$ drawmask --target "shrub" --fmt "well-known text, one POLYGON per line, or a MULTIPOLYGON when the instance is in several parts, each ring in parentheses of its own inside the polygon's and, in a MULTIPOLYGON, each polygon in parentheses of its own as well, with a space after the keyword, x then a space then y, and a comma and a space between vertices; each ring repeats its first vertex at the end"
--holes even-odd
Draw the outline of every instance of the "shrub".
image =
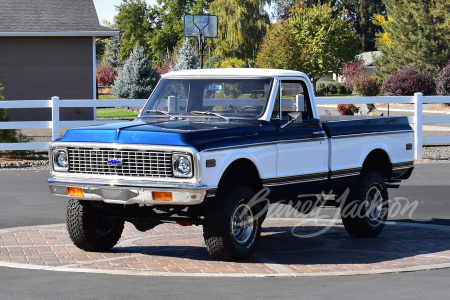
POLYGON ((435 89, 435 83, 431 74, 427 72, 421 71, 416 67, 410 66, 406 66, 397 71, 392 73, 384 82, 381 89, 387 95, 410 96, 415 94, 413 93, 420 92, 426 95, 430 95, 434 93, 435 89))
POLYGON ((450 95, 450 61, 449 64, 441 70, 436 81, 436 89, 438 94, 441 95, 450 95))
POLYGON ((327 87, 329 94, 333 94, 334 95, 338 93, 337 86, 335 84, 331 83, 330 82, 327 87))
POLYGON ((218 68, 222 60, 225 60, 225 57, 221 55, 216 55, 211 57, 204 62, 204 67, 205 69, 210 68, 218 68))
POLYGON ((246 67, 246 63, 242 60, 237 58, 228 58, 224 60, 223 60, 219 63, 220 68, 242 68, 246 67))
MULTIPOLYGON (((0 132, 0 143, 11 143, 28 142, 30 139, 21 133, 21 131, 16 129, 2 129, 0 132)), ((25 155, 29 152, 27 151, 0 151, 0 156, 6 155, 7 156, 13 156, 13 157, 25 155)), ((10 120, 7 114, 7 109, 2 108, 0 111, 0 122, 6 122, 10 120)), ((4 100, 2 94, 5 88, 0 84, 0 101, 4 100)))
POLYGON ((337 93, 340 95, 345 95, 353 93, 351 92, 353 91, 344 86, 338 83, 336 85, 337 89, 337 93))
POLYGON ((354 80, 354 88, 353 86, 354 91, 362 96, 377 96, 380 92, 380 88, 381 90, 382 83, 381 79, 375 76, 369 76, 371 77, 364 76, 363 77, 359 77, 354 80))
POLYGON ((316 96, 323 96, 326 94, 327 88, 326 90, 326 85, 324 83, 320 83, 317 85, 316 96))
POLYGON ((96 74, 98 84, 102 86, 112 86, 114 83, 117 76, 117 71, 113 68, 111 66, 107 66, 105 65, 97 69, 97 76, 96 74))
POLYGON ((354 82, 356 78, 362 77, 365 75, 364 64, 361 60, 357 59, 352 61, 351 61, 346 64, 343 66, 341 74, 343 78, 342 85, 352 91, 354 86, 354 82))
POLYGON ((156 70, 152 68, 152 64, 148 59, 142 46, 136 46, 130 56, 126 61, 122 70, 118 74, 117 78, 113 87, 114 96, 119 99, 144 99, 148 98, 156 85, 160 77, 156 70))

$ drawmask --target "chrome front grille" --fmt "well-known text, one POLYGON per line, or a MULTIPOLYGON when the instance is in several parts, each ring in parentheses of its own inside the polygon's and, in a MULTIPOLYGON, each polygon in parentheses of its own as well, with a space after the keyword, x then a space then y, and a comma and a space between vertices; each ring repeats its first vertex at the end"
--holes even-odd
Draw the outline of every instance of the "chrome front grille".
POLYGON ((133 176, 144 177, 173 177, 172 164, 172 152, 155 151, 118 149, 100 149, 78 148, 68 148, 70 166, 68 172, 89 174, 108 175, 133 176))

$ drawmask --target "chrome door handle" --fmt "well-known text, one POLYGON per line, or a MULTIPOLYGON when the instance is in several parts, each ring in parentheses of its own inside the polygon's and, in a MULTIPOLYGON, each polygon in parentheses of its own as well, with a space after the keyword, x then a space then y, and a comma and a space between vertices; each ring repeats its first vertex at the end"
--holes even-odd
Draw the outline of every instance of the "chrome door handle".
POLYGON ((326 133, 323 131, 316 131, 318 132, 313 132, 313 135, 323 135, 326 133))

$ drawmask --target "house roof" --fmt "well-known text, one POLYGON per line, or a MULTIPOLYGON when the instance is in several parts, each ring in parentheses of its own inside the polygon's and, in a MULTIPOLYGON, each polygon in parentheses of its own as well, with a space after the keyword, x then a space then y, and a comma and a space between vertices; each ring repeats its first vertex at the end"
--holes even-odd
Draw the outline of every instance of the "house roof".
POLYGON ((364 66, 372 66, 373 64, 373 58, 379 56, 383 54, 379 51, 373 51, 371 52, 365 52, 356 56, 356 57, 360 59, 364 62, 364 66))
POLYGON ((111 36, 117 34, 118 32, 100 25, 98 19, 93 0, 0 0, 0 36, 111 36))

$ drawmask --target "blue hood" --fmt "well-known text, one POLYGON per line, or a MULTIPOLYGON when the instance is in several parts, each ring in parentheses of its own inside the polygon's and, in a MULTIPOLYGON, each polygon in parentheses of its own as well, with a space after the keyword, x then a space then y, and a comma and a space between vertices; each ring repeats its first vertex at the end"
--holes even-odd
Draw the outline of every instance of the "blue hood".
POLYGON ((195 148, 199 151, 212 148, 232 146, 265 142, 275 140, 273 133, 268 122, 247 120, 233 120, 229 122, 221 121, 215 121, 180 120, 170 121, 166 119, 155 121, 136 121, 78 128, 68 130, 64 136, 58 141, 66 142, 107 143, 139 144, 150 145, 159 145, 190 146, 195 148))

